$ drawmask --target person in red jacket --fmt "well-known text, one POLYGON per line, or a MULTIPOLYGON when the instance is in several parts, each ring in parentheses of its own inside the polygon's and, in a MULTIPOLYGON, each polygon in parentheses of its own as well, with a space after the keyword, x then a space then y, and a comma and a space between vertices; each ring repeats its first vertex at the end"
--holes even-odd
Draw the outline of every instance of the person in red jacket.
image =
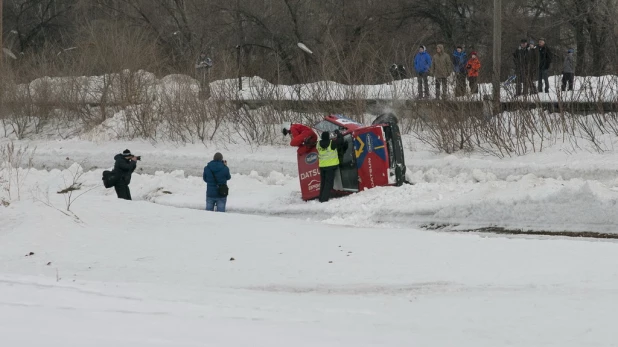
POLYGON ((283 124, 282 132, 285 137, 289 133, 291 137, 290 146, 298 147, 297 154, 302 154, 310 152, 317 144, 317 136, 315 132, 309 127, 304 125, 295 123, 293 124, 288 122, 283 124))
POLYGON ((468 72, 468 80, 470 85, 470 89, 472 94, 478 94, 478 81, 479 72, 481 68, 481 64, 476 52, 471 52, 471 58, 468 62, 466 68, 468 72))

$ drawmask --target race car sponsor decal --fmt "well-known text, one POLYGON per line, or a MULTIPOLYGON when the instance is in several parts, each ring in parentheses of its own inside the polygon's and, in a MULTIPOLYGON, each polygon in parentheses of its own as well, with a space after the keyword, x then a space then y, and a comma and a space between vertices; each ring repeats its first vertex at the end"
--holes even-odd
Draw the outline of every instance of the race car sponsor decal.
POLYGON ((314 163, 318 160, 318 154, 314 152, 307 154, 304 160, 306 164, 310 165, 314 163))
POLYGON ((388 184, 388 178, 386 175, 386 170, 388 167, 388 162, 386 145, 384 141, 383 133, 381 128, 363 130, 367 132, 355 135, 354 148, 357 159, 357 163, 359 182, 359 189, 365 189, 388 184))
POLYGON ((370 181, 370 187, 375 187, 375 186, 372 161, 371 157, 370 156, 367 160, 368 164, 368 169, 370 181))
POLYGON ((320 180, 319 161, 317 150, 314 146, 308 153, 304 153, 299 156, 297 161, 298 167, 298 174, 302 197, 306 201, 318 197, 319 193, 319 184, 320 180), (318 189, 314 189, 317 182, 318 189), (310 182, 315 180, 316 182, 310 182))
POLYGON ((319 191, 320 189, 320 181, 316 180, 311 180, 308 185, 308 191, 319 191))
POLYGON ((364 164, 365 159, 369 153, 374 153, 383 160, 386 161, 386 153, 385 144, 383 140, 379 136, 372 132, 367 132, 356 137, 354 143, 357 160, 357 166, 360 167, 364 164))
POLYGON ((300 179, 303 180, 304 180, 311 177, 319 176, 320 174, 319 169, 312 169, 312 170, 302 173, 301 172, 300 179))

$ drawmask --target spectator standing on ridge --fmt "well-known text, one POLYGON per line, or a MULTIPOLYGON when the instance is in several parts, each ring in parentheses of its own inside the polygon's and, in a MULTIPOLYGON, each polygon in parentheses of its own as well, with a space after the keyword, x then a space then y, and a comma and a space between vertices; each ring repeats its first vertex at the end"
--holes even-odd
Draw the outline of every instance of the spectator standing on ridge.
POLYGON ((519 47, 514 51, 513 56, 515 69, 516 81, 515 79, 516 87, 516 96, 522 95, 522 85, 523 87, 523 94, 528 94, 529 87, 528 72, 527 73, 528 65, 528 53, 527 40, 525 39, 521 39, 519 47))
POLYGON ((429 97, 428 77, 432 64, 432 60, 430 55, 426 51, 426 46, 421 45, 418 52, 415 57, 414 62, 414 67, 418 74, 417 80, 418 84, 418 94, 419 98, 429 97), (424 87, 424 95, 423 92, 423 85, 424 87))
POLYGON ((539 67, 538 82, 538 90, 540 93, 543 89, 543 80, 545 83, 545 93, 549 93, 549 87, 548 74, 549 70, 552 60, 550 48, 546 46, 544 38, 540 38, 539 43, 538 50, 539 62, 538 69, 539 67))
POLYGON ((466 79, 467 73, 466 69, 467 61, 467 57, 465 52, 462 46, 457 46, 455 51, 453 53, 453 69, 456 75, 455 97, 460 97, 465 95, 466 91, 466 79))
POLYGON ((477 56, 477 52, 471 52, 471 57, 467 64, 466 68, 468 73, 468 78, 470 89, 472 94, 478 94, 478 78, 481 65, 480 61, 477 56))
POLYGON ((282 134, 285 136, 290 134, 291 137, 290 146, 298 147, 297 154, 300 155, 310 152, 316 145, 317 141, 317 135, 312 129, 305 125, 301 124, 287 122, 282 125, 282 134))
POLYGON ((212 161, 211 161, 204 167, 203 178, 207 185, 206 198, 206 211, 214 211, 215 207, 216 207, 217 212, 225 212, 226 208, 227 196, 222 196, 219 189, 219 186, 223 185, 227 186, 227 181, 231 179, 230 171, 227 165, 227 161, 223 160, 223 157, 221 153, 217 152, 214 156, 212 161))
POLYGON ((402 80, 407 78, 407 72, 404 66, 400 64, 395 64, 395 63, 390 66, 389 71, 394 81, 395 80, 402 80))
POLYGON ((207 57, 206 51, 202 51, 199 56, 195 65, 197 77, 199 81, 200 85, 200 94, 207 96, 210 94, 209 81, 209 77, 210 69, 213 64, 211 58, 207 57))
POLYGON ((435 79, 436 91, 436 99, 440 99, 441 90, 441 86, 443 90, 443 97, 447 97, 448 93, 448 86, 447 82, 448 78, 451 73, 451 65, 452 63, 450 57, 444 51, 444 47, 442 44, 438 44, 436 48, 436 53, 433 57, 433 62, 431 68, 431 70, 435 79))
POLYGON ((574 49, 568 49, 567 54, 564 61, 563 68, 563 73, 561 91, 565 91, 568 83, 568 90, 573 92, 574 75, 575 71, 576 61, 574 55, 574 49))
POLYGON ((530 93, 533 94, 538 94, 537 87, 537 83, 534 83, 538 80, 539 68, 539 56, 538 47, 535 46, 535 41, 531 40, 528 46, 528 55, 527 64, 528 68, 527 69, 528 77, 526 81, 529 85, 531 90, 530 93))
POLYGON ((321 139, 317 145, 320 173, 321 177, 320 182, 320 189, 319 202, 326 202, 329 200, 331 191, 334 185, 335 174, 340 162, 339 159, 339 149, 344 147, 344 140, 342 135, 339 131, 335 131, 336 136, 336 140, 331 140, 330 133, 331 132, 325 131, 321 133, 321 139))
POLYGON ((136 161, 141 159, 141 157, 133 155, 130 150, 126 149, 120 154, 115 155, 114 159, 115 161, 114 167, 112 173, 116 178, 116 182, 114 187, 118 198, 128 200, 132 200, 129 186, 132 174, 136 168, 136 161))

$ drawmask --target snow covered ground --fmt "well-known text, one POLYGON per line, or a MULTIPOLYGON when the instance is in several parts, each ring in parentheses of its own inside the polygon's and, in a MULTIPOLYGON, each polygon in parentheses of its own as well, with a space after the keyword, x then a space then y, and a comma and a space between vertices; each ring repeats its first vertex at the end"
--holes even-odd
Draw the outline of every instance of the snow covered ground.
MULTIPOLYGON (((107 102, 123 102, 127 97, 127 89, 136 94, 130 99, 135 102, 145 102, 149 100, 179 97, 179 93, 196 95, 199 90, 198 82, 190 76, 174 74, 158 78, 154 74, 142 70, 136 71, 125 70, 124 72, 97 76, 57 77, 41 77, 27 84, 20 84, 15 87, 16 98, 33 96, 35 101, 62 100, 66 102, 100 102, 105 95, 107 102)), ((210 85, 213 99, 264 100, 326 100, 375 99, 394 100, 413 99, 417 94, 417 81, 415 77, 404 80, 375 85, 347 85, 331 81, 323 81, 299 85, 277 85, 258 77, 243 77, 243 89, 239 91, 237 78, 213 81, 210 85)), ((574 92, 560 92, 562 75, 549 76, 550 90, 549 94, 541 93, 534 96, 533 100, 548 101, 574 101, 578 102, 615 101, 618 94, 618 76, 610 75, 597 77, 593 76, 575 76, 574 92)), ((492 83, 480 83, 479 88, 480 94, 459 98, 463 100, 477 100, 486 95, 492 95, 492 83)), ((501 88, 501 100, 516 100, 513 84, 501 88)), ((455 78, 454 74, 449 78, 450 95, 453 95, 455 78)), ((432 96, 434 92, 433 77, 429 77, 432 96)))
POLYGON ((301 201, 293 147, 174 146, 141 142, 90 142, 82 140, 57 141, 16 141, 16 147, 37 147, 32 170, 1 171, 0 198, 11 203, 0 207, 0 333, 3 345, 46 346, 412 346, 605 346, 614 344, 612 319, 618 304, 617 241, 605 240, 499 236, 420 230, 419 225, 431 222, 459 224, 459 228, 491 225, 530 229, 618 232, 615 210, 618 193, 614 188, 615 154, 566 154, 557 150, 507 160, 477 155, 437 155, 419 147, 406 153, 414 186, 375 189, 323 204, 301 201), (233 170, 227 214, 205 212, 201 169, 215 151, 222 151, 233 170), (101 187, 101 170, 111 167, 113 154, 126 148, 144 156, 130 186, 136 201, 119 201, 112 190, 101 187), (82 184, 68 213, 65 194, 56 193, 71 184, 76 175, 82 184), (93 170, 82 172, 79 162, 93 170))
MULTIPOLYGON (((448 225, 447 231, 494 227, 529 230, 618 233, 618 154, 612 149, 616 139, 608 137, 606 153, 587 152, 584 146, 577 152, 554 142, 540 153, 501 159, 476 153, 437 154, 412 137, 405 137, 408 178, 414 185, 378 188, 323 203, 301 201, 296 166, 296 149, 284 146, 252 146, 217 142, 193 145, 117 140, 83 136, 64 140, 44 139, 14 141, 16 148, 36 148, 30 168, 10 169, 0 161, 0 340, 2 346, 275 346, 615 346, 613 318, 618 307, 617 241, 609 240, 457 233, 421 229, 429 223, 448 225), (227 214, 204 212, 205 185, 201 177, 203 168, 217 150, 223 153, 232 171, 227 214), (117 200, 113 190, 102 187, 101 172, 113 165, 113 155, 127 148, 143 157, 131 183, 133 202, 117 200), (68 212, 67 195, 57 193, 75 182, 79 184, 68 212)), ((176 78, 167 78, 158 87, 172 86, 176 78)))
MULTIPOLYGON (((245 100, 327 100, 372 99, 395 100, 415 99, 417 93, 417 81, 415 77, 390 83, 377 85, 346 85, 330 81, 323 81, 299 85, 276 85, 258 77, 243 78, 243 90, 239 92, 237 98, 245 100)), ((562 75, 549 76, 550 93, 539 93, 531 98, 535 101, 571 101, 578 102, 615 101, 618 93, 618 76, 585 77, 577 76, 574 83, 574 92, 560 92, 562 75)), ((229 98, 237 83, 235 79, 216 81, 211 84, 214 98, 225 99, 229 98)), ((491 96, 493 92, 492 83, 480 83, 479 88, 479 94, 460 97, 459 100, 479 100, 485 95, 491 96)), ((515 97, 515 83, 501 87, 501 97, 502 101, 515 100, 524 100, 524 97, 515 97)), ((449 77, 449 95, 454 95, 455 78, 454 74, 449 77)), ((433 82, 433 77, 429 77, 431 95, 435 94, 435 86, 433 82)))
POLYGON ((63 214, 63 196, 51 193, 49 203, 60 210, 26 198, 0 209, 0 334, 3 345, 38 346, 270 346, 499 346, 606 346, 615 343, 612 317, 618 308, 617 243, 574 240, 510 239, 403 229, 354 228, 307 221, 172 208, 143 201, 119 201, 114 197, 88 193, 75 202, 71 210, 79 219, 63 214))
POLYGON ((52 191, 63 189, 62 172, 54 169, 65 169, 78 162, 87 170, 82 179, 85 184, 97 188, 87 194, 114 196, 113 189, 105 190, 101 184, 101 172, 113 165, 113 156, 125 148, 143 156, 131 185, 133 198, 169 206, 203 209, 205 203, 204 184, 201 177, 204 166, 216 151, 221 151, 229 163, 233 176, 228 207, 230 211, 247 214, 283 216, 343 225, 417 228, 428 223, 446 224, 455 229, 473 229, 487 227, 500 227, 523 230, 618 232, 618 215, 615 210, 618 199, 617 154, 565 153, 555 149, 536 154, 504 159, 473 154, 439 155, 420 149, 406 152, 409 180, 415 184, 402 187, 383 187, 322 204, 301 201, 295 150, 288 147, 265 146, 252 149, 240 145, 224 148, 215 146, 191 145, 175 147, 138 142, 95 143, 86 141, 70 140, 66 141, 16 141, 17 146, 36 148, 33 169, 28 172, 30 182, 51 182, 52 191))

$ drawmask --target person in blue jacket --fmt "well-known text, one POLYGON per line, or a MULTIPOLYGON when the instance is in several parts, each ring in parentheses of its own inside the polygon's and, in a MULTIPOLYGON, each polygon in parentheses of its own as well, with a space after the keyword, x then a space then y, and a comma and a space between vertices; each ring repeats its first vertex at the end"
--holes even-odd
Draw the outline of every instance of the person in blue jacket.
POLYGON ((417 80, 418 84, 418 92, 419 98, 429 97, 428 75, 430 71, 432 64, 432 60, 430 55, 426 51, 426 47, 422 45, 419 47, 419 51, 415 57, 414 62, 414 67, 418 74, 417 80), (424 95, 423 92, 423 84, 424 86, 424 95))
POLYGON ((466 69, 467 63, 467 56, 462 46, 457 46, 455 51, 453 53, 453 69, 456 75, 456 81, 455 96, 458 97, 464 96, 466 93, 466 79, 467 73, 466 69))
POLYGON ((225 212, 227 199, 227 196, 220 196, 218 186, 223 184, 227 184, 227 181, 231 179, 230 171, 227 165, 227 161, 223 160, 223 157, 221 153, 217 152, 214 156, 213 160, 211 161, 205 166, 203 174, 203 180, 207 183, 206 200, 206 211, 214 211, 216 205, 217 212, 225 212))

